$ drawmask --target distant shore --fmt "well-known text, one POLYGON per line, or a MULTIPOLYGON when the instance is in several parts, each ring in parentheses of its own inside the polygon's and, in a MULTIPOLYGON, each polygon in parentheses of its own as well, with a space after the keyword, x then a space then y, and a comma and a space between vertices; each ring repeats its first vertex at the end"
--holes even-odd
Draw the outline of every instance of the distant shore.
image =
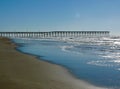
POLYGON ((21 53, 16 50, 15 51, 15 47, 18 47, 13 43, 12 43, 10 39, 6 38, 0 38, 0 89, 103 89, 105 88, 100 88, 92 85, 88 83, 81 80, 75 78, 64 68, 57 65, 53 64, 40 60, 39 60, 34 56, 29 55, 21 53))

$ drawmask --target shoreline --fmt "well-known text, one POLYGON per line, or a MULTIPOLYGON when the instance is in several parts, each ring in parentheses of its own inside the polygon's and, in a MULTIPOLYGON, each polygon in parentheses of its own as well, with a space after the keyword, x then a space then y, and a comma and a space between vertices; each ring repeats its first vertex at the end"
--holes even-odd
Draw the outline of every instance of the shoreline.
POLYGON ((0 72, 3 74, 0 74, 0 78, 2 78, 2 80, 0 80, 0 88, 5 89, 106 89, 104 88, 100 88, 90 84, 82 80, 77 79, 75 76, 70 73, 70 71, 63 67, 63 66, 48 62, 41 59, 40 56, 34 55, 27 53, 22 52, 16 48, 20 46, 15 43, 13 43, 10 39, 6 38, 0 38, 0 49, 2 49, 2 51, 0 51, 0 57, 3 56, 2 59, 0 58, 1 63, 0 66, 1 69, 5 67, 7 67, 1 71, 0 72), (5 56, 6 54, 7 56, 7 57, 5 56), (2 64, 4 65, 1 65, 2 64), (5 85, 7 86, 4 86, 5 85))

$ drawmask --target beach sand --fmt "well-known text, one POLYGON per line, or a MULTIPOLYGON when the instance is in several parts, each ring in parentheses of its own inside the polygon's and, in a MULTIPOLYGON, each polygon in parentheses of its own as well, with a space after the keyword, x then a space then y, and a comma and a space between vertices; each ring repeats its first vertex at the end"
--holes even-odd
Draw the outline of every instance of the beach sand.
POLYGON ((88 83, 81 80, 75 78, 64 68, 57 65, 53 64, 40 60, 39 60, 34 56, 29 55, 21 53, 16 50, 15 49, 16 45, 9 40, 10 39, 4 38, 0 38, 0 89, 102 89, 104 88, 99 88, 92 85, 88 83))

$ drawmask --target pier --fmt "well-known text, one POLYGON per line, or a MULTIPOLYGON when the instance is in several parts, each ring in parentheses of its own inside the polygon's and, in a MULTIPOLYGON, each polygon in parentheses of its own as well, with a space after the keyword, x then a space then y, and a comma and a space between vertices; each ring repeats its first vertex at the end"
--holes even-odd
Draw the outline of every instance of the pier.
POLYGON ((7 37, 12 38, 10 37, 14 38, 12 37, 28 38, 46 38, 61 37, 71 37, 69 38, 76 37, 108 37, 110 32, 108 31, 52 31, 50 32, 0 32, 0 37, 7 37))

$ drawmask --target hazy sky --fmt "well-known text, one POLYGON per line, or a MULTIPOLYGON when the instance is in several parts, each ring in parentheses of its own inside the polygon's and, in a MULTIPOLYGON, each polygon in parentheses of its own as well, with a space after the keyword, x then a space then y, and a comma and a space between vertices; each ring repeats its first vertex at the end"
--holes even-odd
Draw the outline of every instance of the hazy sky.
POLYGON ((0 0, 0 31, 56 31, 61 30, 72 31, 70 30, 77 31, 81 31, 100 30, 107 30, 112 32, 112 34, 115 34, 119 35, 120 33, 120 0, 0 0))

